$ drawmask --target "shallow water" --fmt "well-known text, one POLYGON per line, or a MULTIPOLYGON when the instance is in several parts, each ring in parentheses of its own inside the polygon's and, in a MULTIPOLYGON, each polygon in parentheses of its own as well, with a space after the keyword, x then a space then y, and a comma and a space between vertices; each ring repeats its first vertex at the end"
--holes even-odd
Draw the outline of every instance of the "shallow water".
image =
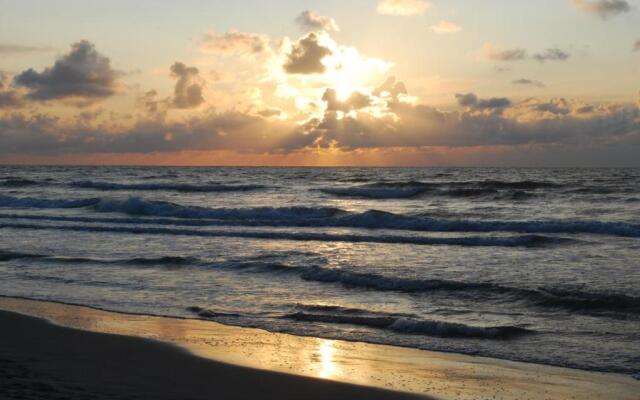
POLYGON ((0 167, 0 294, 82 304, 120 311, 210 319, 229 324, 264 328, 268 330, 454 352, 636 375, 640 372, 640 169, 341 169, 0 167))

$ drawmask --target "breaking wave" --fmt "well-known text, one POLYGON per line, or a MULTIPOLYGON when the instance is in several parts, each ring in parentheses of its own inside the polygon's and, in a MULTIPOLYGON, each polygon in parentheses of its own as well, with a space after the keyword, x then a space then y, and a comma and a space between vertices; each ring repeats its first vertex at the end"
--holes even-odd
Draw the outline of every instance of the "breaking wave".
POLYGON ((0 186, 3 187, 17 188, 22 187, 34 186, 39 184, 39 182, 32 180, 24 178, 18 177, 7 177, 3 178, 0 178, 0 186))
POLYGON ((580 233, 608 235, 626 237, 640 237, 640 224, 617 222, 557 220, 509 221, 443 219, 414 215, 397 214, 374 210, 358 213, 331 207, 268 207, 246 208, 209 208, 193 206, 185 206, 168 202, 150 201, 135 197, 131 197, 125 200, 116 200, 93 198, 76 200, 56 199, 19 198, 8 196, 0 196, 0 207, 9 208, 69 208, 92 207, 93 211, 103 213, 121 213, 135 216, 176 218, 189 221, 135 219, 135 223, 167 224, 196 226, 215 225, 240 226, 307 227, 331 227, 400 230, 431 232, 489 232, 504 231, 531 234, 575 234, 580 233))
POLYGON ((265 189, 268 187, 261 185, 242 185, 212 184, 197 185, 193 184, 146 183, 134 183, 128 184, 97 181, 79 181, 71 183, 71 186, 86 189, 93 189, 105 191, 166 191, 189 192, 211 193, 220 192, 245 192, 265 189))
POLYGON ((80 208, 98 204, 101 200, 98 198, 94 198, 74 200, 60 199, 47 199, 23 197, 19 198, 10 196, 0 196, 0 207, 7 208, 24 208, 49 209, 80 208))
POLYGON ((283 318, 304 322, 317 322, 363 326, 380 329, 390 330, 398 333, 451 338, 504 339, 510 339, 535 332, 523 328, 512 326, 478 327, 458 323, 430 320, 422 320, 390 316, 367 316, 332 314, 317 314, 301 312, 284 315, 283 318))
POLYGON ((495 246, 510 247, 533 247, 565 242, 565 239, 533 235, 506 237, 436 237, 385 235, 337 234, 327 233, 303 232, 238 231, 230 230, 200 230, 159 228, 153 227, 106 226, 66 225, 57 226, 17 223, 1 223, 0 228, 43 230, 53 230, 83 232, 123 233, 136 234, 193 236, 206 237, 226 237, 271 240, 365 243, 428 245, 466 246, 473 247, 491 247, 495 246))
MULTIPOLYGON (((293 273, 299 275, 303 280, 324 283, 336 283, 349 287, 381 291, 391 291, 407 293, 468 293, 478 299, 489 298, 505 301, 524 301, 534 306, 584 312, 594 312, 603 311, 640 313, 640 297, 629 296, 624 294, 587 292, 569 288, 521 288, 505 286, 487 282, 467 282, 436 279, 415 279, 387 276, 371 273, 360 273, 334 268, 326 268, 317 266, 299 267, 276 263, 258 263, 238 263, 232 267, 256 272, 270 272, 293 273)), ((311 311, 320 311, 319 308, 311 311)))
POLYGON ((355 186, 333 187, 316 189, 326 194, 341 197, 368 198, 373 199, 403 199, 412 198, 426 194, 449 197, 473 197, 496 196, 518 200, 533 197, 532 193, 525 190, 531 190, 557 188, 562 186, 551 182, 529 181, 505 181, 485 180, 487 181, 447 182, 434 182, 428 183, 416 181, 400 182, 379 182, 355 186))

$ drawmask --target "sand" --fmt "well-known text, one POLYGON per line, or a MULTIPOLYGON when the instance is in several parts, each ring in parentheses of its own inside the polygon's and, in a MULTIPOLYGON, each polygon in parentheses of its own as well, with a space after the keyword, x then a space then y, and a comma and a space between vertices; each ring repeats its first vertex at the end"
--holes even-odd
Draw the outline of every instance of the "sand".
POLYGON ((232 327, 206 321, 123 314, 76 306, 11 298, 0 298, 0 330, 0 399, 316 399, 398 399, 421 398, 464 399, 639 399, 640 382, 630 377, 451 354, 271 333, 262 330, 232 327))

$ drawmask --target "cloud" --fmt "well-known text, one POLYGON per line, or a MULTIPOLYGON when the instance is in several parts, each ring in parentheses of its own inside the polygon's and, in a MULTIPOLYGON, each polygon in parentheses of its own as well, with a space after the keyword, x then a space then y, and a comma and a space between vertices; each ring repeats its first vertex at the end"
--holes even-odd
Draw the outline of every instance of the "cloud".
POLYGON ((338 32, 340 29, 338 25, 335 20, 329 17, 319 15, 315 11, 311 10, 306 10, 301 13, 295 20, 303 30, 309 30, 313 31, 317 30, 321 30, 338 32))
POLYGON ((631 7, 627 0, 573 0, 573 4, 581 11, 588 14, 597 15, 604 19, 631 11, 631 7))
POLYGON ((636 52, 640 51, 640 40, 638 40, 634 43, 633 50, 633 51, 637 51, 636 52))
POLYGON ((498 110, 506 108, 511 106, 512 104, 510 100, 506 98, 497 98, 481 99, 477 97, 474 93, 468 93, 466 94, 456 94, 455 96, 459 105, 465 107, 472 109, 485 109, 498 110))
POLYGON ((423 15, 432 5, 426 0, 379 0, 377 7, 377 12, 382 15, 403 16, 423 15))
POLYGON ((459 25, 453 22, 442 20, 436 25, 432 25, 430 29, 435 33, 439 34, 456 33, 462 31, 462 27, 459 25))
POLYGON ((531 86, 541 88, 547 87, 546 86, 543 82, 536 80, 522 78, 520 79, 515 80, 512 82, 514 85, 531 86))
POLYGON ((259 115, 266 118, 274 117, 282 115, 282 111, 280 109, 274 108, 268 108, 258 111, 258 115, 259 115))
POLYGON ((330 88, 326 89, 322 98, 327 104, 327 110, 348 112, 354 110, 358 110, 367 107, 371 104, 371 100, 368 95, 358 92, 354 92, 346 99, 342 101, 337 98, 337 93, 335 89, 330 88))
POLYGON ((16 90, 10 87, 9 83, 10 81, 8 75, 0 70, 0 110, 5 109, 11 109, 23 107, 25 104, 22 94, 16 90))
POLYGON ((120 74, 111 68, 110 59, 97 52, 93 44, 85 40, 72 44, 70 53, 59 58, 52 67, 48 67, 39 73, 32 69, 25 70, 14 78, 15 84, 28 89, 27 97, 32 100, 43 101, 56 99, 77 98, 90 102, 99 100, 115 95, 117 87, 117 80, 120 74))
POLYGON ((240 32, 232 29, 231 31, 218 35, 211 33, 205 34, 200 44, 201 51, 211 53, 218 53, 231 55, 235 54, 254 55, 259 55, 270 51, 269 39, 266 35, 246 32, 240 32))
POLYGON ((329 48, 321 46, 318 42, 318 36, 314 33, 310 33, 295 43, 283 66, 285 71, 289 74, 307 74, 322 73, 327 69, 321 60, 333 53, 329 48))
POLYGON ((518 48, 503 50, 495 48, 492 44, 488 43, 483 46, 483 51, 485 58, 491 61, 507 62, 514 61, 519 61, 524 59, 527 57, 527 53, 525 49, 518 48))
POLYGON ((345 152, 370 149, 406 149, 419 152, 429 148, 469 149, 483 154, 498 145, 516 154, 521 146, 528 148, 577 151, 583 146, 596 153, 605 149, 615 156, 618 150, 640 145, 640 108, 634 104, 592 104, 566 99, 529 99, 515 104, 503 98, 480 99, 474 94, 458 95, 459 101, 467 106, 463 110, 443 111, 427 105, 390 100, 379 113, 371 113, 362 98, 369 97, 372 107, 380 104, 373 94, 362 93, 347 100, 338 101, 331 90, 325 90, 327 108, 323 115, 301 124, 234 111, 220 113, 210 110, 179 121, 169 121, 163 118, 140 119, 125 127, 118 125, 112 127, 96 125, 94 117, 74 119, 70 122, 44 114, 31 114, 16 112, 0 115, 0 155, 9 156, 20 154, 34 155, 165 153, 188 151, 232 151, 253 155, 284 154, 331 149, 345 152), (492 112, 491 107, 505 106, 501 112, 492 112))
MULTIPOLYGON (((547 113, 558 115, 566 115, 571 113, 571 106, 570 102, 565 99, 561 98, 559 99, 551 99, 547 101, 543 102, 534 101, 534 104, 530 107, 538 112, 547 113)), ((583 114, 591 112, 595 109, 592 105, 589 109, 584 107, 579 109, 578 113, 583 114)))
POLYGON ((158 92, 155 90, 149 90, 137 99, 147 111, 151 113, 155 113, 160 111, 160 106, 164 104, 166 107, 166 102, 162 102, 157 100, 158 92))
POLYGON ((393 100, 396 101, 400 95, 407 95, 408 93, 406 86, 403 82, 398 82, 395 77, 391 76, 386 79, 384 83, 378 87, 373 91, 373 95, 377 97, 384 98, 389 97, 393 100))
POLYGON ((264 118, 233 111, 220 113, 209 112, 182 121, 170 122, 163 119, 138 119, 132 126, 124 128, 111 128, 88 125, 77 121, 65 122, 59 118, 44 114, 35 114, 13 113, 0 117, 0 154, 84 154, 107 153, 162 153, 182 151, 234 150, 260 153, 268 151, 276 151, 280 146, 279 142, 294 131, 292 124, 268 120, 264 118))
POLYGON ((532 57, 533 59, 542 63, 549 61, 564 61, 570 58, 570 54, 558 48, 549 48, 542 52, 534 54, 532 57))
POLYGON ((0 54, 23 54, 32 53, 45 52, 54 51, 53 47, 47 46, 35 46, 15 44, 4 43, 0 43, 0 54))
POLYGON ((206 101, 202 95, 204 83, 202 79, 200 78, 198 69, 194 67, 189 67, 180 62, 176 62, 170 68, 172 77, 177 79, 174 89, 174 95, 172 101, 173 108, 184 109, 188 109, 198 107, 206 101))

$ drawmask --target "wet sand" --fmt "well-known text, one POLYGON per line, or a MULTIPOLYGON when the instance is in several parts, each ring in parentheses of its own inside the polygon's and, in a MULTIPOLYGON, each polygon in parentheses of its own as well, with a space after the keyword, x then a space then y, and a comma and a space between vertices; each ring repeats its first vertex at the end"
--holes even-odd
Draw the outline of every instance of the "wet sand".
POLYGON ((638 399, 640 382, 629 377, 475 357, 272 333, 261 330, 226 326, 213 322, 115 313, 84 307, 0 297, 0 320, 0 393, 7 399, 107 399, 250 399, 404 399, 415 398, 472 399, 638 399))

